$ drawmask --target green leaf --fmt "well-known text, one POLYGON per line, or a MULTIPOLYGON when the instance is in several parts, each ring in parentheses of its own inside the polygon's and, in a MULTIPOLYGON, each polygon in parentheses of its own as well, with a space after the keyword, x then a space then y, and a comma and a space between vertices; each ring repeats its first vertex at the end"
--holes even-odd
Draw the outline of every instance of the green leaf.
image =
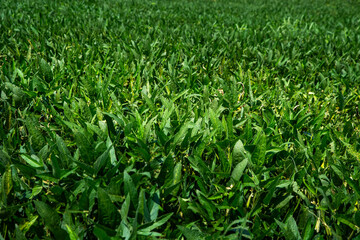
POLYGON ((244 147, 243 142, 239 139, 236 143, 233 149, 232 158, 233 163, 240 163, 243 159, 247 157, 246 151, 244 147))
POLYGON ((111 228, 115 227, 119 224, 121 219, 118 211, 114 204, 112 202, 109 196, 106 191, 101 188, 98 188, 97 192, 98 198, 98 218, 100 223, 111 228))
POLYGON ((70 239, 71 240, 76 240, 80 239, 77 235, 71 228, 70 226, 66 224, 65 227, 66 225, 66 229, 69 235, 70 239))
POLYGON ((346 180, 346 181, 353 189, 354 191, 355 189, 355 192, 358 198, 360 198, 360 188, 358 183, 357 183, 353 180, 347 176, 344 176, 346 180))
POLYGON ((255 100, 253 94, 251 83, 250 78, 248 80, 248 91, 249 93, 251 106, 253 106, 255 102, 255 100))
POLYGON ((65 230, 61 229, 60 226, 60 218, 56 211, 51 207, 45 203, 41 201, 34 201, 36 209, 40 216, 44 221, 45 224, 54 235, 55 239, 60 239, 58 240, 64 239, 68 239, 68 235, 65 230))
POLYGON ((6 195, 6 196, 9 195, 13 187, 12 174, 12 172, 11 167, 7 167, 9 168, 3 173, 1 184, 2 182, 2 193, 6 195))
POLYGON ((28 232, 32 225, 37 221, 38 217, 38 215, 34 215, 27 218, 28 221, 24 222, 20 227, 20 230, 24 233, 28 232))
POLYGON ((275 207, 275 209, 278 209, 283 207, 287 205, 294 196, 292 195, 290 195, 288 196, 275 207))
POLYGON ((31 166, 35 168, 43 168, 43 164, 37 160, 35 160, 35 159, 31 157, 26 154, 21 154, 20 156, 31 166))
POLYGON ((278 177, 274 179, 271 184, 269 188, 268 192, 263 200, 263 203, 266 205, 268 205, 270 202, 276 190, 276 188, 280 180, 280 177, 278 177))
POLYGON ((175 165, 173 172, 173 178, 172 185, 177 185, 177 186, 172 192, 173 195, 176 195, 179 190, 180 186, 179 184, 181 180, 182 174, 182 164, 183 163, 179 162, 175 165))
POLYGON ((118 134, 117 133, 112 119, 109 114, 104 113, 104 117, 106 121, 109 131, 114 135, 118 134))
POLYGON ((266 137, 264 133, 261 133, 258 140, 256 144, 256 146, 251 158, 252 162, 258 166, 262 166, 265 162, 266 146, 266 137))
POLYGON ((94 170, 95 170, 94 174, 96 175, 106 164, 106 163, 109 159, 109 153, 112 149, 111 146, 107 148, 107 150, 98 157, 94 164, 94 170))
POLYGON ((129 193, 131 201, 136 208, 137 208, 138 204, 138 198, 137 189, 135 185, 134 184, 133 180, 129 174, 128 175, 127 171, 124 171, 124 187, 125 195, 128 195, 129 193))
POLYGON ((338 90, 338 97, 337 95, 338 101, 339 109, 341 112, 344 108, 345 104, 345 99, 342 93, 342 91, 340 87, 338 90))
POLYGON ((26 119, 25 124, 29 134, 29 139, 32 146, 35 150, 40 150, 45 144, 45 139, 42 132, 39 129, 38 124, 31 115, 28 115, 26 119))
POLYGON ((76 166, 74 169, 70 170, 61 170, 60 173, 60 180, 65 178, 72 174, 76 173, 78 168, 76 166))
POLYGON ((149 199, 150 218, 152 221, 156 220, 160 207, 160 202, 159 195, 160 197, 160 192, 158 189, 153 195, 151 199, 149 199))
POLYGON ((123 221, 127 221, 128 214, 130 207, 130 203, 131 197, 130 199, 130 195, 129 192, 126 196, 125 200, 122 205, 121 208, 120 212, 122 220, 123 221))
POLYGON ((360 226, 360 213, 358 210, 355 214, 354 219, 355 217, 355 223, 359 228, 360 226))
POLYGON ((173 172, 174 168, 174 161, 173 157, 169 155, 169 156, 166 157, 161 167, 160 173, 159 174, 157 180, 160 185, 163 185, 169 181, 172 181, 172 174, 169 174, 173 172))
POLYGON ((151 225, 145 228, 139 227, 138 230, 138 234, 141 235, 149 235, 150 232, 155 229, 161 226, 167 222, 171 217, 173 214, 174 213, 169 213, 162 216, 156 221, 151 225))
POLYGON ((299 240, 301 239, 301 236, 296 223, 295 218, 294 220, 293 216, 291 216, 287 219, 286 223, 286 227, 287 229, 291 234, 292 235, 288 236, 290 239, 299 240))
POLYGON ((50 65, 43 59, 41 59, 40 62, 40 72, 43 78, 48 82, 52 81, 53 77, 53 75, 50 65))
POLYGON ((193 230, 185 227, 183 226, 178 225, 177 227, 181 232, 187 240, 201 240, 205 239, 205 235, 201 232, 197 230, 193 230))
POLYGON ((315 119, 311 122, 311 127, 312 125, 314 129, 319 129, 321 125, 325 115, 326 110, 325 106, 317 115, 315 119))
POLYGON ((351 229, 356 230, 358 229, 356 225, 353 224, 353 223, 346 219, 341 217, 336 217, 337 220, 342 223, 350 227, 351 229))
POLYGON ((58 183, 59 179, 54 177, 52 173, 50 172, 46 172, 41 174, 36 174, 35 176, 46 181, 55 182, 53 183, 58 183))
POLYGON ((203 193, 198 190, 196 190, 196 193, 198 197, 199 201, 201 204, 203 208, 205 208, 208 213, 210 219, 214 221, 214 212, 216 212, 216 208, 217 209, 213 202, 212 202, 205 197, 203 193))
POLYGON ((142 91, 142 96, 145 100, 145 101, 150 109, 151 109, 151 111, 155 113, 157 112, 156 109, 155 105, 151 99, 143 92, 142 91))
POLYGON ((312 225, 312 220, 313 219, 309 218, 305 227, 303 234, 303 240, 308 240, 312 239, 314 232, 314 227, 312 225))
POLYGON ((70 152, 67 147, 65 143, 61 137, 57 135, 56 136, 56 144, 60 154, 61 158, 61 160, 65 160, 65 166, 69 164, 69 160, 70 152))
POLYGON ((210 170, 208 166, 200 157, 196 156, 189 156, 189 158, 188 159, 193 169, 194 170, 200 173, 203 178, 208 178, 209 175, 211 171, 210 170))
POLYGON ((24 233, 20 230, 18 226, 16 224, 15 237, 16 235, 16 240, 25 240, 28 238, 26 238, 24 233))
POLYGON ((94 235, 98 238, 96 239, 105 240, 111 240, 112 238, 110 237, 105 229, 98 225, 96 226, 95 227, 93 231, 94 235))
POLYGON ((233 167, 229 164, 232 164, 227 156, 225 152, 222 148, 222 147, 217 144, 216 145, 217 151, 217 155, 219 159, 221 164, 221 168, 224 173, 229 173, 230 175, 231 167, 233 167))
POLYGON ((10 162, 10 157, 8 153, 2 149, 0 149, 0 165, 1 163, 4 167, 7 166, 10 162))
POLYGON ((29 199, 32 199, 33 198, 40 193, 41 193, 42 189, 42 186, 37 186, 32 189, 32 193, 29 199))
POLYGON ((137 214, 141 214, 143 217, 145 222, 150 222, 150 214, 149 212, 146 204, 145 189, 142 189, 141 187, 140 192, 138 198, 139 200, 137 210, 137 214))
POLYGON ((110 137, 108 137, 106 143, 106 147, 111 150, 109 150, 110 162, 113 166, 117 165, 118 161, 115 153, 115 149, 111 140, 110 137))
POLYGON ((236 182, 238 182, 242 176, 245 169, 248 163, 248 159, 246 158, 244 159, 235 166, 234 170, 233 170, 231 175, 232 179, 236 182))
POLYGON ((340 170, 336 165, 332 164, 330 164, 331 169, 332 168, 339 178, 343 180, 344 178, 342 171, 340 171, 340 170))
POLYGON ((89 165, 79 161, 74 160, 73 162, 81 168, 81 169, 85 170, 86 173, 90 175, 93 175, 95 171, 93 167, 89 165))
POLYGON ((189 128, 190 128, 191 123, 189 122, 185 122, 187 123, 184 123, 180 129, 176 134, 174 137, 173 144, 176 145, 183 141, 184 138, 187 133, 189 128))
POLYGON ((50 229, 58 227, 60 224, 60 218, 59 216, 54 209, 45 203, 41 201, 35 201, 35 206, 39 214, 43 219, 45 223, 50 229))

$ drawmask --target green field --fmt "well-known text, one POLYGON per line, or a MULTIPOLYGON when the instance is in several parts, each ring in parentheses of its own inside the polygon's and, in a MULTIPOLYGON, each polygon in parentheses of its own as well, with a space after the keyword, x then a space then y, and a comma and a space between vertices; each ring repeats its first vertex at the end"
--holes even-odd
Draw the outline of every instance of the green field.
POLYGON ((0 0, 0 239, 70 239, 192 239, 360 239, 360 2, 355 0, 108 0, 0 0))

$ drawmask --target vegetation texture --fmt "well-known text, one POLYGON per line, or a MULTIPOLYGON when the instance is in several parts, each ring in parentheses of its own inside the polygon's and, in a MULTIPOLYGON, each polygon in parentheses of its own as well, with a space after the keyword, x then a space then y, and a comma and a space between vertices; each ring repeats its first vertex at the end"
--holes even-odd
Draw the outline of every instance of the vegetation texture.
POLYGON ((360 122, 360 2, 347 0, 286 1, 280 0, 213 0, 94 0, 90 1, 50 0, 2 0, 0 12, 0 239, 200 239, 360 239, 360 122))

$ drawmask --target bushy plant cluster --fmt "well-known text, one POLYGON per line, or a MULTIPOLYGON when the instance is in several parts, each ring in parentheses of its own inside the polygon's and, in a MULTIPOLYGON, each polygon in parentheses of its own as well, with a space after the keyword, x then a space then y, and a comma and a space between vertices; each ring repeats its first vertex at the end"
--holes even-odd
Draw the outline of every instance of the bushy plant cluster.
POLYGON ((75 1, 65 0, 1 0, 0 10, 0 239, 228 239, 360 239, 360 122, 360 2, 355 0, 288 0, 86 0, 75 1))

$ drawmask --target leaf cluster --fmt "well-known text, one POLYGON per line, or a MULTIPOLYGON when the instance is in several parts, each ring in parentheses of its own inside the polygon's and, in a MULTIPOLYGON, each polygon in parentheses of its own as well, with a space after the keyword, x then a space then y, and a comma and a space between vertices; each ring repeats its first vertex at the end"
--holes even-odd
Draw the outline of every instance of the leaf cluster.
POLYGON ((0 16, 0 239, 285 239, 360 239, 360 132, 360 62, 360 5, 357 1, 323 0, 310 1, 220 0, 145 0, 19 1, 1 0, 0 16))

